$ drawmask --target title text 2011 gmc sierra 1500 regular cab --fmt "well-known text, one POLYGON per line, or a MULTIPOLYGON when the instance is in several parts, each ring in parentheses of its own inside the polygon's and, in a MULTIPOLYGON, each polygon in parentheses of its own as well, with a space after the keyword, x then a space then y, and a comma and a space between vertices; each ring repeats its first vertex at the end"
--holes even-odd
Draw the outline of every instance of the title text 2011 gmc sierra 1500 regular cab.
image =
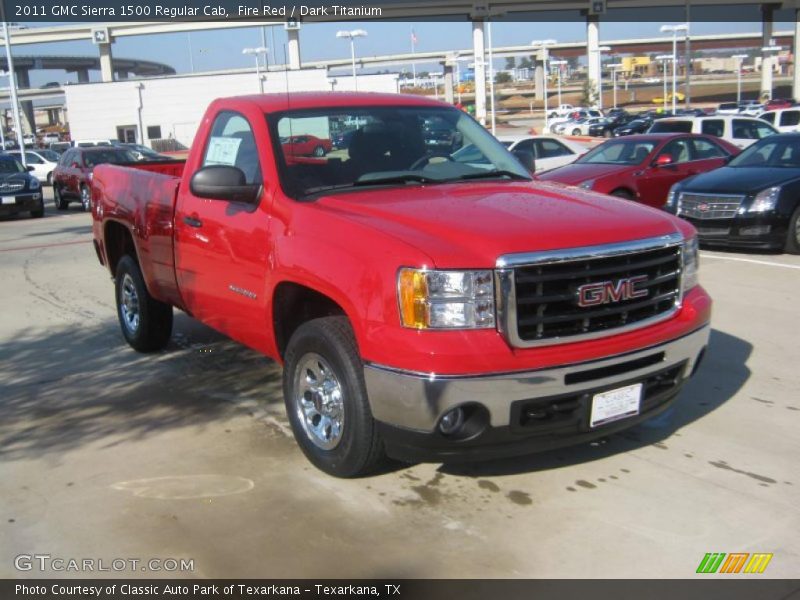
POLYGON ((370 473, 385 455, 405 460, 450 461, 516 455, 585 441, 629 427, 666 409, 699 364, 708 341, 711 300, 697 282, 697 243, 693 226, 661 211, 585 190, 531 180, 528 169, 468 114, 437 101, 400 95, 313 93, 217 99, 207 110, 185 163, 96 167, 92 184, 94 237, 97 255, 115 279, 118 316, 125 339, 139 352, 163 349, 171 334, 173 306, 284 365, 283 388, 288 416, 300 448, 317 467, 338 477, 370 473), (454 161, 452 151, 428 145, 425 131, 450 128, 460 147, 472 143, 486 158, 475 164, 454 161), (289 147, 297 135, 327 139, 351 130, 349 145, 321 156, 300 156, 289 147))

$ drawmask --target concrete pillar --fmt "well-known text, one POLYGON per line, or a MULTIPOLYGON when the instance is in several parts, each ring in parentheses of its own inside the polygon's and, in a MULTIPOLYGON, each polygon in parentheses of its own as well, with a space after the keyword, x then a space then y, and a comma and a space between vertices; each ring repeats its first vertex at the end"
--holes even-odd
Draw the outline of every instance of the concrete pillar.
POLYGON ((443 65, 444 85, 444 89, 445 101, 450 104, 453 104, 455 100, 454 79, 454 70, 453 66, 446 64, 443 65))
MULTIPOLYGON (((773 60, 774 52, 762 52, 760 98, 767 97, 772 99, 773 75, 773 60)), ((774 6, 768 4, 762 6, 762 47, 770 46, 773 35, 773 20, 774 6)))
POLYGON ((301 68, 301 60, 299 39, 300 29, 287 29, 288 43, 288 51, 289 69, 296 70, 301 68))
POLYGON ((800 50, 800 9, 796 9, 794 12, 794 36, 792 52, 793 58, 793 73, 792 98, 796 99, 800 97, 800 61, 798 61, 798 53, 800 50))
POLYGON ((485 42, 484 30, 485 22, 481 19, 477 19, 472 21, 473 29, 474 80, 475 88, 475 117, 482 125, 486 124, 487 111, 486 110, 486 87, 485 42))
POLYGON ((544 78, 545 76, 543 67, 541 64, 537 64, 534 68, 534 81, 535 99, 540 101, 544 101, 544 78))
POLYGON ((101 80, 104 82, 110 82, 114 81, 113 65, 113 61, 111 45, 110 43, 98 44, 100 56, 101 74, 101 80))
POLYGON ((79 84, 80 83, 90 83, 89 73, 89 69, 79 69, 76 71, 79 84))
POLYGON ((594 97, 600 100, 600 92, 599 85, 601 73, 601 58, 599 48, 599 15, 587 15, 586 23, 587 25, 587 64, 588 68, 587 73, 590 84, 590 88, 594 97))
MULTIPOLYGON (((32 101, 20 101, 20 106, 23 114, 23 118, 27 121, 29 131, 34 134, 36 129, 35 123, 34 110, 32 101)), ((29 89, 30 85, 29 70, 25 68, 15 68, 17 85, 18 89, 29 89)))

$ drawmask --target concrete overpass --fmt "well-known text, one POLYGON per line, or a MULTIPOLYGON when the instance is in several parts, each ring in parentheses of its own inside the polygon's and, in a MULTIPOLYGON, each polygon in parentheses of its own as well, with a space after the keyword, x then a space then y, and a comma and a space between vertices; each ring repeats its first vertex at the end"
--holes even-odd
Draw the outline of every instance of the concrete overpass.
MULTIPOLYGON (((579 11, 586 20, 586 43, 564 51, 585 49, 588 67, 588 78, 596 94, 601 71, 599 28, 601 15, 589 13, 590 0, 501 0, 491 3, 477 3, 473 0, 431 0, 421 5, 415 0, 397 0, 386 4, 381 16, 365 16, 359 20, 382 19, 424 19, 434 17, 465 18, 472 23, 473 47, 468 53, 475 68, 476 98, 476 115, 484 123, 486 118, 486 65, 485 26, 487 21, 505 16, 550 12, 579 11)), ((86 24, 22 30, 14 32, 9 40, 13 45, 93 39, 93 30, 105 29, 104 42, 98 44, 103 81, 112 81, 114 77, 111 47, 115 39, 127 36, 284 24, 276 21, 240 21, 234 19, 224 22, 157 22, 86 24)), ((710 7, 719 10, 724 21, 725 12, 748 6, 761 6, 762 28, 757 46, 769 46, 773 36, 773 22, 776 9, 791 9, 794 23, 792 52, 797 57, 800 34, 800 0, 785 0, 776 2, 745 0, 660 0, 659 8, 673 8, 679 20, 691 21, 690 9, 710 7)), ((606 0, 607 15, 613 15, 613 11, 653 8, 652 0, 606 0)), ((301 68, 299 29, 289 29, 288 34, 288 69, 301 68)), ((772 62, 774 58, 770 52, 762 52, 762 94, 770 95, 772 87, 772 62)), ((800 69, 794 69, 793 95, 800 98, 800 69)), ((640 40, 628 46, 633 53, 648 43, 640 40)), ((325 66, 326 62, 336 66, 336 61, 322 61, 305 66, 325 66)), ((507 52, 531 53, 530 47, 507 52)), ((308 22, 336 19, 321 17, 308 22)), ((411 60, 422 62, 424 58, 415 56, 411 60)), ((653 43, 664 45, 663 38, 653 43)), ((602 45, 616 44, 612 39, 602 45)), ((512 55, 498 52, 496 56, 512 55)), ((558 51, 558 44, 550 50, 558 51)))

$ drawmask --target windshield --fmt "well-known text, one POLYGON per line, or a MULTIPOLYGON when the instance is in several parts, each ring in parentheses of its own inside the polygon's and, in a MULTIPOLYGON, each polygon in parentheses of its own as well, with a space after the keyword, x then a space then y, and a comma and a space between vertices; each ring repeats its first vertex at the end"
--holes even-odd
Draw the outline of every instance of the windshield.
POLYGON ((337 190, 345 190, 367 186, 390 185, 394 186, 464 182, 482 178, 530 179, 530 174, 508 150, 472 118, 460 110, 442 107, 396 106, 380 106, 301 110, 269 115, 273 138, 278 142, 277 162, 282 184, 287 194, 297 199, 337 190))
POLYGON ((98 150, 84 153, 84 162, 86 167, 93 167, 99 164, 111 163, 116 164, 136 161, 136 157, 129 150, 110 149, 106 150, 98 150))
POLYGON ((26 170, 19 161, 11 158, 5 158, 0 161, 0 174, 4 175, 16 173, 21 173, 26 172, 26 170))
POLYGON ((779 136, 757 142, 745 150, 731 161, 728 166, 738 168, 766 167, 783 168, 800 168, 800 137, 792 136, 783 139, 779 136))
POLYGON ((650 154, 655 146, 655 142, 651 141, 619 140, 613 140, 604 143, 590 151, 576 161, 576 163, 585 164, 607 164, 634 165, 642 163, 650 154))

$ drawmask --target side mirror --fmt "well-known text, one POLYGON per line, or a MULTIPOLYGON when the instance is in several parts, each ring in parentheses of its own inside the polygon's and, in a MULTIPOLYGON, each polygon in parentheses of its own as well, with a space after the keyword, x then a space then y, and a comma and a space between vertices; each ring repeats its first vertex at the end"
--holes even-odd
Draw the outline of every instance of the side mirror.
POLYGON ((247 184, 244 172, 237 167, 222 165, 210 165, 202 168, 195 172, 190 181, 190 191, 196 196, 202 198, 254 204, 258 201, 261 184, 247 184))
POLYGON ((528 150, 516 149, 511 152, 529 173, 534 174, 536 170, 534 154, 528 150))
POLYGON ((32 165, 28 165, 26 168, 28 172, 34 171, 34 167, 32 165))
POLYGON ((656 167, 662 167, 667 166, 673 164, 673 160, 671 155, 667 154, 660 154, 656 159, 654 163, 656 167))

